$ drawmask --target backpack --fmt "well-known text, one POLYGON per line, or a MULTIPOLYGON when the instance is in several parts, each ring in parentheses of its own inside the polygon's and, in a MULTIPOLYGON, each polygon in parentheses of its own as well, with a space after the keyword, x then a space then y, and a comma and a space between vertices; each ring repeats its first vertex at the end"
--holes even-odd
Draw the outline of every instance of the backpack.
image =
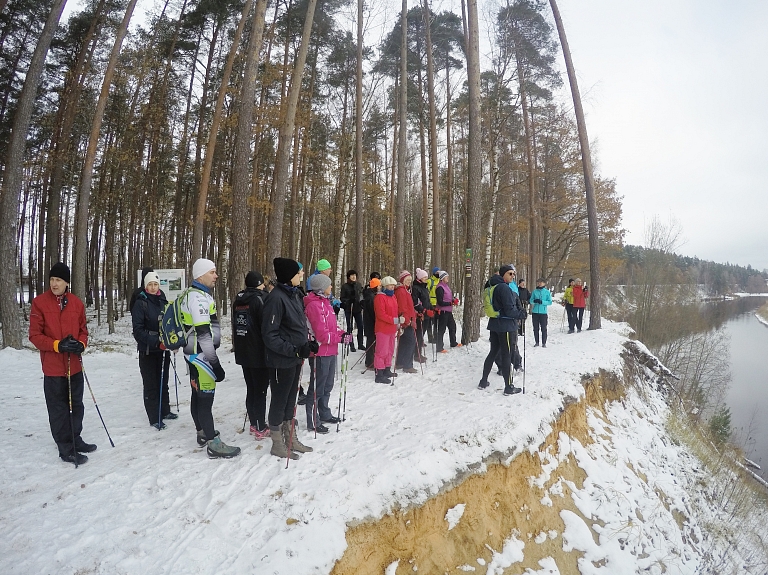
POLYGON ((233 312, 234 334, 237 337, 248 337, 249 332, 253 332, 254 327, 250 311, 251 304, 253 301, 253 297, 257 298, 261 301, 263 307, 263 296, 258 293, 247 299, 243 298, 244 292, 239 292, 233 304, 233 312))
POLYGON ((498 284, 497 285, 491 286, 484 289, 484 310, 487 317, 492 318, 499 318, 499 311, 495 310, 492 301, 494 291, 498 284))
POLYGON ((188 299, 190 288, 186 288, 173 302, 167 304, 163 311, 159 328, 159 339, 167 350, 175 350, 186 346, 187 342, 187 337, 185 327, 183 323, 181 307, 183 299, 188 299))

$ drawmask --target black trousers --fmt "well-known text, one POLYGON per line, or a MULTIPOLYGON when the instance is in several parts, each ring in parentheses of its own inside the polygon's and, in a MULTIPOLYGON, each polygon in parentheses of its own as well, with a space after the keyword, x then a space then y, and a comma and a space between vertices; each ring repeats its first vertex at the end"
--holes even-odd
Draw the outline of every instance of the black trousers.
POLYGON ((576 316, 575 309, 573 304, 566 303, 566 310, 568 325, 569 332, 573 332, 575 328, 576 324, 576 316))
POLYGON ((438 327, 436 343, 438 353, 444 349, 444 344, 443 340, 446 329, 447 327, 449 334, 450 347, 457 347, 456 332, 456 323, 452 311, 440 311, 438 318, 438 327))
POLYGON ((263 431, 267 425, 266 420, 266 400, 271 378, 273 377, 274 370, 270 368, 255 368, 242 366, 243 373, 246 385, 246 408, 250 424, 257 427, 259 431, 263 431))
POLYGON ((578 331, 581 331, 582 327, 583 316, 584 314, 585 308, 578 308, 574 307, 573 310, 575 326, 578 331))
POLYGON ((400 336, 398 346, 396 360, 396 367, 404 369, 409 368, 413 368, 414 353, 416 348, 416 336, 414 327, 413 325, 405 327, 403 332, 400 336))
POLYGON ((302 365, 300 364, 290 368, 279 368, 275 370, 275 377, 270 381, 271 393, 271 398, 268 417, 270 428, 274 431, 285 421, 291 421, 294 415, 302 365))
POLYGON ((437 321, 437 316, 430 317, 425 314, 423 321, 423 329, 427 334, 428 339, 428 343, 434 343, 437 321))
POLYGON ((167 416, 170 412, 169 385, 170 355, 168 351, 160 353, 139 353, 139 366, 143 384, 143 397, 145 410, 151 425, 157 423, 159 418, 167 416), (161 376, 162 378, 162 392, 160 388, 161 376))
POLYGON ((212 407, 214 400, 215 390, 201 390, 198 381, 198 369, 187 361, 189 367, 191 390, 190 411, 197 431, 203 430, 207 441, 215 438, 215 428, 212 413, 212 407))
POLYGON ((541 332, 541 343, 546 344, 547 340, 547 336, 548 314, 543 314, 535 313, 531 315, 533 327, 533 332, 535 343, 539 344, 539 329, 541 332))
POLYGON ((69 400, 69 385, 67 376, 44 376, 44 392, 52 437, 57 444, 60 455, 74 454, 73 435, 74 428, 74 440, 76 445, 82 444, 81 434, 84 411, 83 399, 84 379, 81 371, 70 376, 72 392, 72 421, 70 421, 69 400))
POLYGON ((375 323, 373 318, 371 321, 365 325, 366 345, 366 356, 365 361, 366 367, 371 368, 373 365, 375 350, 375 344, 376 340, 375 331, 375 323))
POLYGON ((486 382, 495 361, 499 364, 504 380, 505 386, 511 385, 511 359, 514 347, 513 338, 516 338, 516 333, 500 332, 490 331, 490 341, 491 347, 488 355, 484 363, 482 380, 486 382))
MULTIPOLYGON (((520 354, 518 341, 517 332, 509 332, 510 343, 511 347, 510 360, 516 370, 522 367, 522 355, 520 354)), ((502 369, 502 364, 501 360, 498 355, 496 359, 496 364, 499 369, 502 369)))
POLYGON ((357 335, 358 349, 365 349, 363 341, 364 331, 362 315, 362 310, 353 306, 352 312, 345 308, 346 328, 348 333, 352 333, 353 329, 353 319, 358 329, 357 335))
POLYGON ((425 317, 418 317, 416 323, 415 327, 416 343, 414 353, 413 361, 420 361, 423 356, 424 338, 424 323, 427 318, 425 317))

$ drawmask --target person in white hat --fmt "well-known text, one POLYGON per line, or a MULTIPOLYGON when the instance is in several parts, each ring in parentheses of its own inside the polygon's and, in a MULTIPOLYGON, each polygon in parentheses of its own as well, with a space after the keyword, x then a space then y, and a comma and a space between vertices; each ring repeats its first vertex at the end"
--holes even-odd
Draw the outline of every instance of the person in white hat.
POLYGON ((197 431, 197 441, 200 446, 207 446, 208 455, 213 458, 229 458, 239 455, 241 448, 227 445, 220 439, 219 433, 215 430, 212 412, 216 383, 224 380, 225 374, 215 350, 220 346, 220 328, 215 301, 210 292, 218 279, 215 263, 210 260, 202 258, 195 261, 192 270, 193 282, 191 288, 181 304, 182 321, 187 332, 187 344, 184 348, 184 355, 190 369, 191 397, 190 409, 197 431))

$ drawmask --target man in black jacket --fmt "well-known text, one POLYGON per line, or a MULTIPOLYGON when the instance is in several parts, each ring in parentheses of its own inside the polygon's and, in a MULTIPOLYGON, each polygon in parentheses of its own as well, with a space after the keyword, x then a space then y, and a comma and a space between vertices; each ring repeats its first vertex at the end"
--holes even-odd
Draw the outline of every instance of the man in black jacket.
POLYGON ((232 305, 233 313, 233 344, 236 363, 242 368, 246 385, 246 408, 250 423, 250 432, 259 440, 271 435, 266 419, 266 397, 273 370, 266 366, 265 351, 261 330, 265 296, 263 275, 256 271, 250 271, 245 278, 245 289, 238 293, 232 305))
MULTIPOLYGON (((362 315, 362 287, 357 280, 357 272, 354 270, 349 270, 346 275, 347 281, 341 288, 340 297, 342 307, 345 311, 346 325, 347 333, 351 334, 353 327, 353 319, 357 326, 358 331, 357 335, 358 347, 361 351, 365 349, 363 341, 364 331, 362 315)), ((350 343, 350 352, 356 352, 354 343, 350 343)))
POLYGON ((520 392, 522 388, 514 387, 510 379, 511 355, 514 348, 513 338, 517 338, 518 320, 524 321, 527 315, 523 308, 518 295, 507 286, 514 279, 514 267, 509 265, 502 265, 499 270, 499 274, 491 277, 489 281, 490 287, 485 289, 492 289, 492 295, 491 302, 494 310, 498 315, 489 319, 488 326, 490 337, 491 348, 484 362, 483 375, 478 387, 483 390, 489 386, 487 378, 498 355, 505 384, 504 395, 512 395, 520 392))
POLYGON ((275 258, 273 262, 277 284, 265 299, 262 322, 262 335, 265 347, 265 362, 268 367, 275 369, 275 376, 271 383, 272 392, 268 418, 272 443, 271 454, 298 460, 297 453, 311 452, 312 448, 302 444, 296 436, 294 417, 296 400, 303 361, 319 349, 317 342, 309 341, 307 324, 301 291, 298 287, 300 282, 300 268, 298 262, 287 258, 275 258))
POLYGON ((371 272, 369 283, 363 291, 363 309, 364 329, 366 337, 366 357, 365 362, 366 368, 373 369, 373 365, 375 350, 375 343, 376 339, 375 332, 375 313, 373 305, 375 295, 380 291, 380 281, 381 277, 379 272, 371 272))

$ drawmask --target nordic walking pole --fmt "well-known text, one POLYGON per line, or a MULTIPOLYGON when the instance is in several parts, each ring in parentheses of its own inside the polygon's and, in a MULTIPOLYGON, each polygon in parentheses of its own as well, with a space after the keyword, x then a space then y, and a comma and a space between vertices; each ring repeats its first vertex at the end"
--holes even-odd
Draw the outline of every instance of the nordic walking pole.
POLYGON ((342 366, 342 378, 344 394, 343 395, 343 400, 342 421, 345 421, 346 403, 346 397, 348 378, 348 360, 350 352, 349 349, 344 357, 344 360, 342 366))
MULTIPOLYGON (((285 469, 288 469, 289 463, 291 458, 292 450, 292 445, 295 427, 295 420, 297 411, 298 399, 298 392, 294 401, 294 409, 293 416, 290 422, 290 430, 289 441, 286 458, 286 465, 285 469)), ((303 359, 300 365, 299 378, 299 388, 301 385, 301 377, 303 373, 303 368, 304 362, 303 359)))
MULTIPOLYGON (((337 418, 340 422, 341 415, 342 403, 342 395, 343 393, 342 386, 340 383, 339 390, 339 400, 337 414, 337 418)), ((346 350, 347 346, 346 344, 342 344, 342 358, 346 350)), ((340 424, 337 420, 337 434, 340 429, 340 424)))
POLYGON ((523 394, 525 394, 526 370, 526 327, 525 323, 526 319, 524 317, 523 322, 523 332, 524 342, 523 365, 523 394))
POLYGON ((158 424, 157 428, 159 432, 162 428, 162 405, 163 385, 163 381, 165 362, 165 353, 166 352, 162 351, 161 369, 160 376, 160 380, 158 400, 158 424))
POLYGON ((72 451, 74 459, 75 468, 77 469, 78 465, 78 456, 76 448, 76 440, 74 427, 73 408, 70 364, 71 354, 67 353, 67 377, 68 385, 69 407, 70 426, 72 433, 72 451))
POLYGON ((248 416, 247 409, 245 415, 242 429, 241 433, 243 433, 245 429, 246 421, 248 416))
POLYGON ((339 400, 339 409, 337 415, 337 434, 340 430, 340 422, 345 420, 346 398, 346 374, 348 363, 347 358, 350 352, 347 344, 344 344, 342 350, 342 359, 340 364, 341 374, 339 392, 340 393, 339 400), (342 409, 342 403, 343 405, 343 412, 342 409))
POLYGON ((420 367, 421 369, 421 374, 423 377, 423 370, 424 372, 423 364, 421 360, 420 344, 418 336, 416 333, 416 327, 412 326, 414 330, 416 338, 416 347, 418 355, 420 367))
POLYGON ((172 364, 174 373, 175 381, 175 386, 177 405, 177 415, 179 412, 179 401, 178 388, 179 380, 176 369, 176 353, 174 350, 171 355, 172 355, 172 364))
MULTIPOLYGON (((393 358, 393 364, 394 370, 391 372, 396 375, 397 363, 397 356, 399 348, 400 335, 401 335, 399 327, 398 329, 393 358)), ((394 387, 394 378, 392 376, 390 385, 394 387)))
POLYGON ((359 357, 350 369, 355 369, 355 367, 359 364, 362 359, 366 357, 367 352, 375 345, 375 341, 374 341, 365 349, 365 353, 359 357))
POLYGON ((94 395, 86 372, 83 365, 82 357, 80 357, 81 367, 84 377, 98 414, 112 447, 116 447, 109 433, 99 408, 94 395))

